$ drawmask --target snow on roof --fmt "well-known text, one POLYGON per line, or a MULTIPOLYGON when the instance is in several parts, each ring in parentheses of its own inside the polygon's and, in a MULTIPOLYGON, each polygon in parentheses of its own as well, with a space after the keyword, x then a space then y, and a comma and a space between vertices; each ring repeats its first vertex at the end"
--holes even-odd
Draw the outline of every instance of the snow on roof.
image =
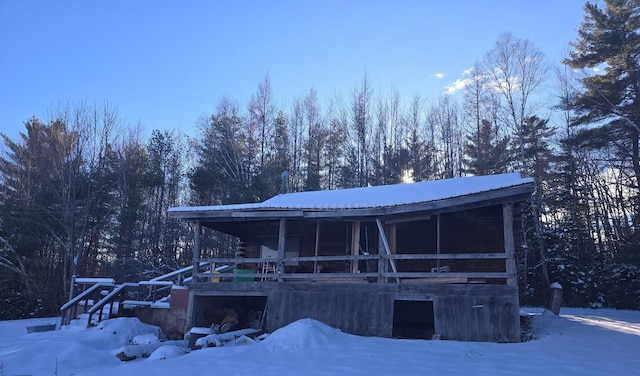
POLYGON ((259 210, 270 209, 274 210, 297 209, 303 210, 308 209, 318 210, 341 209, 358 209, 388 207, 428 202, 457 197, 532 183, 533 178, 522 178, 519 173, 508 173, 495 175, 464 177, 449 179, 401 184, 334 190, 301 192, 280 194, 261 203, 190 207, 183 207, 169 208, 171 212, 192 211, 230 211, 259 210))

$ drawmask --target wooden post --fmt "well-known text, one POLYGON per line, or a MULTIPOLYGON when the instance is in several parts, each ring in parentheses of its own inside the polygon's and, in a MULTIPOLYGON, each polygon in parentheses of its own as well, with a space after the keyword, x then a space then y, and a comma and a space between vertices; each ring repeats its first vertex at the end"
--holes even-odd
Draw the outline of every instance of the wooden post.
POLYGON ((559 282, 553 282, 550 287, 550 295, 548 304, 549 310, 553 312, 555 316, 559 315, 560 310, 562 303, 562 299, 563 289, 559 282))
POLYGON ((184 332, 187 332, 191 328, 195 326, 195 319, 196 315, 195 311, 197 306, 196 301, 195 303, 196 296, 193 291, 194 290, 189 290, 189 297, 188 301, 186 321, 185 323, 184 332))
POLYGON ((197 221, 195 226, 194 241, 193 259, 192 278, 195 283, 197 281, 197 277, 196 277, 199 272, 199 266, 201 254, 201 236, 202 226, 200 221, 197 221))
MULTIPOLYGON (((71 319, 75 316, 75 312, 77 305, 78 304, 74 305, 73 305, 71 309, 66 310, 62 316, 61 314, 61 326, 69 324, 71 319)), ((71 276, 69 292, 69 297, 68 301, 72 300, 74 296, 74 288, 76 279, 76 275, 74 274, 71 276)))
POLYGON ((286 219, 282 218, 281 217, 279 227, 278 250, 277 270, 278 276, 278 280, 282 282, 282 276, 285 272, 285 264, 284 260, 285 256, 286 236, 286 219))
POLYGON ((387 239, 388 241, 391 254, 396 254, 397 252, 397 223, 387 224, 388 233, 387 234, 387 239))
POLYGON ((378 275, 378 283, 386 283, 387 279, 383 277, 382 273, 385 272, 385 264, 384 260, 382 256, 385 252, 385 251, 381 234, 378 234, 378 250, 377 255, 378 253, 378 260, 377 258, 378 263, 377 267, 378 275))
MULTIPOLYGON (((359 255, 360 241, 360 221, 355 221, 351 223, 353 223, 352 230, 351 254, 353 256, 359 255)), ((358 273, 358 264, 357 260, 351 260, 351 268, 350 273, 358 273)))
MULTIPOLYGON (((376 223, 378 227, 379 233, 384 246, 386 252, 388 256, 391 256, 391 252, 384 229, 384 227, 380 219, 376 217, 376 223)), ((397 269, 396 266, 395 261, 393 258, 389 258, 389 262, 391 265, 392 269, 394 273, 397 273, 397 269)), ((401 280, 397 277, 396 276, 396 281, 398 284, 401 280)))
POLYGON ((441 252, 441 216, 439 213, 436 217, 437 232, 436 237, 436 252, 437 256, 436 263, 436 269, 439 273, 440 269, 440 258, 439 256, 441 252))
POLYGON ((505 203, 503 206, 503 225, 504 247, 504 251, 507 256, 506 261, 506 273, 508 274, 507 281, 507 285, 512 286, 517 286, 517 272, 515 258, 515 244, 513 228, 513 203, 505 203))
POLYGON ((74 274, 71 276, 69 293, 69 297, 68 301, 72 300, 74 296, 74 287, 76 279, 76 275, 74 274))
POLYGON ((319 242, 321 225, 321 221, 319 220, 318 219, 316 226, 315 250, 314 254, 316 258, 314 261, 314 268, 313 273, 318 273, 317 257, 319 256, 319 242))
MULTIPOLYGON (((391 255, 397 254, 397 223, 395 222, 385 226, 386 234, 387 241, 389 246, 389 251, 391 255)), ((384 272, 388 272, 389 266, 388 268, 389 263, 384 263, 384 272)), ((395 261, 391 260, 391 261, 395 267, 395 261)))

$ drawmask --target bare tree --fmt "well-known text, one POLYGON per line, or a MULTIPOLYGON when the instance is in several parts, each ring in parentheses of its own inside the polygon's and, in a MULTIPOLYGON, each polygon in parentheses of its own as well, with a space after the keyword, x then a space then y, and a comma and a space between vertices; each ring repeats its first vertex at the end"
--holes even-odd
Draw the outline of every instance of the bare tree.
POLYGON ((267 162, 266 160, 268 153, 272 150, 274 131, 275 109, 273 102, 273 97, 270 79, 268 73, 258 85, 257 93, 253 94, 250 99, 248 107, 249 115, 249 122, 253 124, 257 127, 259 150, 258 165, 257 167, 261 172, 267 162))
POLYGON ((355 177, 354 182, 356 186, 362 187, 368 185, 370 176, 370 160, 369 158, 372 128, 371 123, 372 110, 371 106, 372 96, 372 89, 368 77, 365 75, 360 83, 354 89, 351 102, 351 126, 349 129, 349 133, 351 144, 351 152, 353 161, 355 164, 355 177))
POLYGON ((442 178, 451 178, 462 175, 462 138, 462 129, 458 107, 454 100, 449 96, 441 96, 439 101, 429 109, 428 120, 427 124, 430 132, 436 132, 437 136, 437 141, 436 145, 438 152, 439 171, 438 176, 442 178))
POLYGON ((290 130, 290 134, 289 138, 290 142, 290 149, 292 154, 291 159, 291 170, 289 176, 292 191, 301 191, 304 186, 304 177, 306 174, 304 171, 304 158, 305 132, 304 107, 302 98, 297 98, 293 101, 291 113, 289 118, 290 130))
POLYGON ((483 69, 487 76, 489 85, 499 97, 499 117, 502 122, 510 127, 517 137, 520 152, 519 167, 525 168, 524 133, 523 128, 527 117, 534 115, 532 97, 542 86, 549 68, 545 62, 542 52, 529 41, 525 39, 520 39, 509 33, 505 33, 499 36, 494 46, 485 56, 483 69))
POLYGON ((100 234, 108 224, 113 208, 110 195, 115 180, 110 167, 113 156, 113 147, 122 134, 123 124, 115 107, 106 103, 102 106, 80 103, 72 107, 67 106, 58 108, 52 116, 66 125, 61 131, 70 142, 64 145, 67 149, 62 156, 51 163, 51 172, 57 176, 58 209, 50 213, 52 226, 51 235, 64 250, 67 262, 62 276, 67 286, 70 275, 78 274, 82 260, 91 262, 95 261, 94 256, 100 246, 99 242, 100 234))
POLYGON ((308 132, 306 147, 306 163, 307 171, 305 185, 305 190, 321 190, 320 182, 323 166, 322 155, 323 157, 324 144, 327 134, 321 115, 321 111, 316 91, 312 88, 304 100, 304 110, 305 120, 308 132))

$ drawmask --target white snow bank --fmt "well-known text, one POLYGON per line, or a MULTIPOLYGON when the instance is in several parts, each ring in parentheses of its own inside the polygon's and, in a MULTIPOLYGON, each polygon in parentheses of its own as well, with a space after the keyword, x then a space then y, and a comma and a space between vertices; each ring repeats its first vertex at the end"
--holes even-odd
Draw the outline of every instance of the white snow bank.
POLYGON ((183 346, 170 345, 166 345, 158 348, 149 356, 148 361, 152 362, 162 360, 164 360, 181 356, 188 352, 187 347, 183 346))
POLYGON ((294 349, 310 349, 323 347, 336 342, 341 336, 351 336, 350 334, 346 334, 319 321, 311 319, 301 319, 275 331, 260 344, 272 351, 278 351, 294 349))
POLYGON ((192 375, 201 374, 258 375, 262 376, 358 374, 379 375, 528 375, 636 375, 640 366, 640 311, 595 310, 563 308, 561 316, 556 316, 541 309, 522 308, 532 316, 535 341, 514 344, 478 343, 450 341, 403 340, 354 336, 309 319, 297 321, 275 332, 262 342, 247 346, 212 347, 186 353, 186 346, 163 342, 146 360, 141 358, 128 362, 120 362, 107 347, 144 335, 139 324, 106 321, 101 329, 64 330, 27 334, 24 327, 39 322, 34 320, 0 321, 0 362, 4 375, 92 375, 192 375))

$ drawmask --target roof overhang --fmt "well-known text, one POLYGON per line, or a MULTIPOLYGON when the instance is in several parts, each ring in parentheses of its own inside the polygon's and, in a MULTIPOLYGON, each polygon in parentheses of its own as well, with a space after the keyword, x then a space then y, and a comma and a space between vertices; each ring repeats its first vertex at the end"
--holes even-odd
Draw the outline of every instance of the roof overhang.
MULTIPOLYGON (((194 222, 220 222, 287 219, 336 219, 365 218, 369 217, 390 219, 415 215, 428 215, 493 205, 509 202, 517 202, 525 200, 531 195, 534 190, 533 180, 528 178, 524 179, 520 178, 518 174, 504 174, 508 175, 518 175, 513 184, 492 189, 481 190, 460 195, 443 195, 434 199, 394 205, 383 204, 372 207, 353 207, 337 205, 333 208, 313 207, 296 207, 289 202, 288 207, 275 208, 273 204, 267 205, 269 199, 263 203, 253 204, 227 205, 206 207, 202 206, 175 208, 169 209, 169 217, 194 222)), ((325 191, 327 196, 338 191, 325 191)), ((425 188, 431 182, 426 182, 425 188)), ((401 188, 397 192, 403 192, 401 188)), ((364 190, 369 188, 358 188, 364 190)), ((468 182, 473 183, 473 179, 468 182)))

